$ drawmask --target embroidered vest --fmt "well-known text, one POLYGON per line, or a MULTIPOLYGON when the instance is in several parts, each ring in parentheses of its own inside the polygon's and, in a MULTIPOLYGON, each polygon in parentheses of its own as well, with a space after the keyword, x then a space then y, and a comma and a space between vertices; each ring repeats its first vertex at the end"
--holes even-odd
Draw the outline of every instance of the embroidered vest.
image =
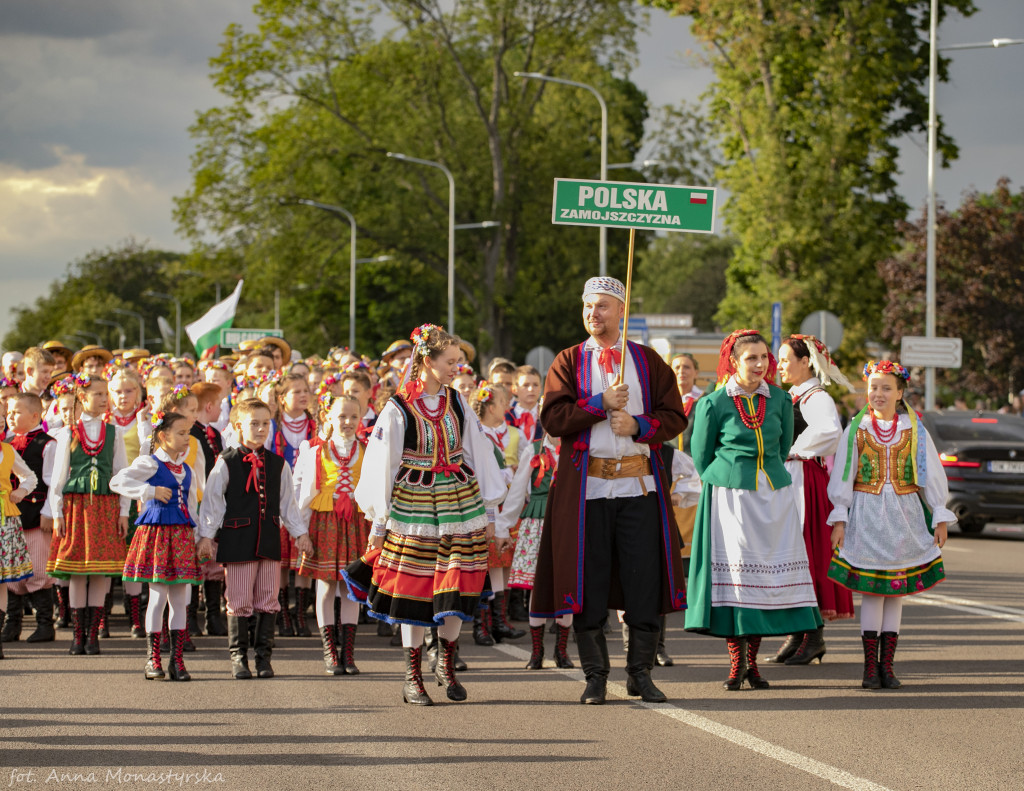
MULTIPOLYGON (((112 476, 114 446, 117 435, 116 429, 108 424, 101 424, 104 435, 103 447, 96 456, 89 456, 80 445, 71 449, 68 478, 63 489, 64 494, 79 494, 110 495, 109 482, 112 476)), ((74 429, 70 426, 69 431, 74 429)))
POLYGON ((280 528, 280 493, 284 459, 268 450, 263 453, 264 466, 259 489, 247 488, 251 465, 243 459, 250 451, 244 448, 231 448, 220 455, 229 472, 228 484, 225 493, 225 516, 217 537, 218 543, 217 562, 246 562, 260 559, 281 560, 280 528))
POLYGON ((890 446, 883 445, 864 428, 857 430, 858 464, 853 490, 879 495, 886 482, 891 482, 896 493, 901 495, 917 493, 920 487, 914 484, 913 455, 914 450, 911 444, 911 430, 903 430, 897 442, 890 446))
POLYGON ((329 447, 329 442, 316 446, 318 469, 317 483, 318 491, 310 505, 311 511, 328 512, 335 510, 335 492, 350 496, 359 482, 364 454, 361 446, 356 453, 351 467, 345 467, 337 462, 329 447))
MULTIPOLYGON (((54 439, 44 431, 40 431, 33 435, 25 449, 21 454, 24 461, 35 474, 37 479, 36 488, 22 500, 18 507, 21 513, 22 526, 24 530, 34 529, 40 526, 41 512, 48 494, 49 487, 43 480, 43 453, 47 444, 54 439)), ((10 480, 13 491, 15 484, 15 478, 11 475, 10 480)))
POLYGON ((186 464, 184 468, 184 478, 180 484, 164 461, 157 459, 158 469, 148 481, 151 486, 171 489, 171 496, 167 504, 155 499, 148 500, 135 525, 184 525, 195 526, 194 520, 188 509, 188 495, 192 485, 192 468, 186 464))
POLYGON ((401 463, 402 467, 431 473, 444 472, 454 473, 456 468, 462 465, 463 450, 462 435, 464 428, 464 416, 460 402, 451 388, 445 388, 444 410, 437 419, 431 420, 420 411, 417 398, 411 404, 398 395, 392 397, 392 401, 403 411, 406 421, 404 444, 401 463))

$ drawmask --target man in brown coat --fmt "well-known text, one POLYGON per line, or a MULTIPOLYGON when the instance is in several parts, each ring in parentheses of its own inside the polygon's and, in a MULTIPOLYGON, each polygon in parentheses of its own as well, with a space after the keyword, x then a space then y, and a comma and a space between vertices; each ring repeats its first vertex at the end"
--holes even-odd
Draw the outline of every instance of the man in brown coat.
POLYGON ((625 361, 621 360, 620 322, 624 313, 625 288, 615 278, 601 277, 588 280, 583 293, 583 322, 591 338, 558 354, 547 374, 541 421, 546 432, 562 438, 556 481, 549 497, 531 604, 531 615, 550 618, 573 612, 577 645, 587 684, 580 703, 603 704, 610 665, 603 629, 609 608, 624 610, 630 634, 627 657, 628 691, 648 702, 663 702, 666 698, 650 679, 660 630, 659 615, 685 607, 685 583, 679 555, 679 541, 670 500, 670 483, 658 447, 682 432, 687 423, 672 371, 652 348, 629 342, 625 361), (616 384, 624 361, 623 382, 616 384))

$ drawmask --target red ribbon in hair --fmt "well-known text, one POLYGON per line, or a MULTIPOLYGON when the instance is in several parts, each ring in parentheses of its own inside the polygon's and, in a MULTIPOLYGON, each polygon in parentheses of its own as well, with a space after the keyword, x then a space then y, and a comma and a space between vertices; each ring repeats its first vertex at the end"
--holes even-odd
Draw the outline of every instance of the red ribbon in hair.
MULTIPOLYGON (((740 329, 733 332, 725 338, 721 346, 718 365, 716 370, 717 380, 719 384, 723 383, 736 373, 736 369, 732 361, 732 351, 737 340, 742 337, 760 335, 760 331, 753 329, 740 329)), ((777 362, 769 348, 768 353, 768 367, 763 379, 770 384, 774 383, 777 367, 777 362)))

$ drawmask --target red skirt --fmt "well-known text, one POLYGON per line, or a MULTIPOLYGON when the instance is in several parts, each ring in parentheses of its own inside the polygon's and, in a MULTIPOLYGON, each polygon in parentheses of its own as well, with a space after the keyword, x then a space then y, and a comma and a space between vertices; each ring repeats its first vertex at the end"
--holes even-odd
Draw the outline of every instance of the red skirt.
POLYGON ((120 504, 119 495, 66 494, 63 499, 64 535, 58 539, 55 533, 53 541, 58 543, 55 552, 51 543, 51 558, 47 565, 47 573, 51 576, 64 579, 79 575, 99 575, 122 576, 126 554, 126 546, 118 526, 120 504))
POLYGON ((491 539, 488 544, 488 560, 489 568, 511 568, 514 560, 516 544, 518 540, 519 526, 518 521, 516 525, 510 528, 510 536, 513 542, 501 554, 497 551, 495 539, 491 539))
POLYGON ((123 568, 123 577, 126 581, 171 584, 199 584, 203 578, 198 565, 193 529, 190 525, 140 525, 136 530, 123 568))
POLYGON ((289 570, 297 567, 300 559, 295 544, 295 540, 283 525, 280 529, 280 534, 281 556, 280 565, 282 569, 289 570))
POLYGON ((356 519, 350 522, 339 519, 334 511, 312 511, 309 526, 309 536, 314 546, 314 554, 312 558, 303 555, 296 568, 298 574, 320 580, 337 581, 342 579, 342 571, 348 564, 357 559, 366 548, 371 524, 357 512, 356 519))
POLYGON ((852 591, 828 578, 828 571, 833 555, 831 543, 831 527, 826 521, 832 509, 827 493, 829 477, 825 469, 815 460, 804 460, 803 465, 804 527, 803 532, 812 580, 822 618, 828 621, 855 617, 852 591))

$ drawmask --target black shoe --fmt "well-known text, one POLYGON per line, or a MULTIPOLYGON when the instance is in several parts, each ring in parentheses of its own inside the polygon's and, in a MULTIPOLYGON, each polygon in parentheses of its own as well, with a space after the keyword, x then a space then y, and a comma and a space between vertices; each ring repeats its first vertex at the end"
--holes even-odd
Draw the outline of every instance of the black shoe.
POLYGON ((769 682, 761 677, 757 665, 757 657, 762 638, 759 636, 748 636, 746 639, 746 659, 747 667, 745 675, 746 679, 751 687, 755 689, 766 689, 770 688, 769 682))
POLYGON ((68 653, 71 655, 85 655, 85 634, 88 628, 89 612, 89 608, 70 608, 71 625, 73 636, 72 642, 68 653))
POLYGON ((866 689, 882 689, 882 682, 879 673, 879 643, 878 634, 873 631, 862 632, 862 643, 864 654, 864 669, 862 687, 866 689))
POLYGON ((56 609, 57 613, 56 624, 57 628, 69 628, 71 624, 70 617, 70 609, 68 599, 68 588, 55 584, 51 589, 56 600, 56 609))
POLYGON ((87 607, 89 622, 84 650, 85 655, 97 655, 101 653, 99 643, 99 637, 102 621, 104 614, 104 607, 87 607))
POLYGON ((187 630, 173 630, 171 633, 171 653, 169 661, 168 676, 171 681, 190 681, 191 677, 185 666, 183 656, 184 647, 187 636, 187 630))
POLYGON ((422 647, 404 649, 406 664, 405 683, 403 687, 403 701, 408 704, 426 706, 430 706, 434 703, 426 692, 423 682, 421 662, 422 647))
POLYGON ((294 624, 295 635, 307 637, 312 636, 307 620, 307 606, 310 599, 310 588, 296 587, 296 602, 294 624))
POLYGON ((795 633, 788 636, 786 640, 779 649, 775 656, 768 659, 768 663, 783 664, 798 651, 803 641, 804 633, 795 633))
MULTIPOLYGON (((104 599, 104 605, 100 608, 95 608, 99 610, 98 617, 98 637, 106 639, 110 637, 110 631, 109 626, 113 605, 113 595, 112 591, 108 591, 104 599)), ((96 653, 99 653, 98 644, 96 653)), ((97 617, 96 612, 93 617, 97 617)))
POLYGON ((232 674, 235 679, 252 679, 252 674, 248 665, 248 653, 249 641, 248 618, 241 618, 237 616, 227 615, 227 623, 228 641, 232 667, 232 674))
POLYGON ((746 640, 742 638, 728 638, 727 643, 730 659, 730 675, 723 684, 723 688, 729 691, 737 691, 741 689, 747 671, 746 660, 746 640))
MULTIPOLYGON (((556 666, 561 669, 565 669, 574 668, 575 666, 569 657, 567 651, 567 646, 570 633, 570 627, 556 624, 556 641, 554 653, 554 659, 556 666)), ((543 629, 543 625, 539 628, 543 629)))
POLYGON ((434 673, 438 686, 444 687, 448 698, 453 701, 459 702, 467 700, 466 688, 456 679, 454 665, 454 656, 455 646, 454 642, 438 637, 439 646, 437 663, 435 667, 434 673))
POLYGON ((325 673, 329 675, 344 675, 345 671, 339 662, 335 640, 335 629, 333 624, 319 628, 322 644, 325 673))
POLYGON ((147 635, 148 655, 144 675, 147 680, 157 680, 164 679, 166 675, 162 665, 162 661, 160 647, 160 633, 152 633, 147 635))
POLYGON ((474 641, 477 645, 486 646, 492 646, 496 643, 491 635, 488 625, 489 617, 489 606, 485 604, 479 607, 474 615, 473 632, 474 641))
POLYGON ((531 657, 525 667, 528 670, 535 670, 543 668, 544 649, 544 625, 530 627, 532 647, 531 657))
POLYGON ((576 631, 576 640, 581 666, 586 678, 586 687, 580 698, 581 704, 596 705, 604 704, 607 692, 607 678, 610 671, 610 661, 608 655, 606 639, 602 628, 592 630, 576 631))
POLYGON ((19 640, 21 635, 24 613, 24 596, 8 592, 8 606, 6 623, 0 633, 0 642, 15 642, 19 640))
POLYGON ((42 589, 28 595, 32 603, 36 620, 36 628, 26 641, 30 643, 55 641, 55 635, 52 596, 49 589, 42 589))
POLYGON ((880 637, 880 650, 879 673, 882 687, 886 689, 898 689, 903 685, 893 672, 893 662, 898 640, 898 632, 881 632, 880 637))
POLYGON ((295 636, 291 615, 289 611, 289 600, 287 587, 279 591, 278 601, 279 599, 280 611, 276 614, 276 619, 279 625, 279 635, 283 637, 291 637, 295 636))
POLYGON ((339 647, 340 654, 339 661, 345 674, 352 675, 356 675, 360 673, 359 669, 354 662, 354 644, 357 628, 357 624, 341 624, 341 643, 339 647))
POLYGON ((460 658, 459 651, 459 639, 454 640, 455 650, 453 658, 455 672, 462 672, 468 670, 467 664, 460 658))
POLYGON ((525 600, 526 592, 520 588, 514 588, 509 591, 508 602, 508 616, 510 621, 525 622, 529 622, 529 614, 525 605, 525 600))
POLYGON ((257 677, 262 679, 273 678, 275 674, 271 664, 271 660, 274 642, 274 628, 277 614, 262 612, 256 614, 257 619, 256 628, 256 640, 254 647, 255 664, 257 677))
POLYGON ((654 664, 659 636, 659 631, 650 632, 631 629, 626 663, 627 677, 627 693, 633 696, 639 696, 644 702, 661 703, 668 699, 653 683, 650 673, 654 664))
POLYGON ((816 658, 820 664, 826 652, 826 646, 823 637, 823 626, 805 633, 804 638, 798 650, 784 662, 788 665, 808 665, 816 658))
POLYGON ((397 647, 403 645, 402 639, 401 628, 400 624, 388 625, 391 630, 391 638, 389 642, 389 646, 397 647))
POLYGON ((495 641, 499 643, 503 640, 514 640, 525 636, 526 631, 512 627, 507 621, 507 599, 504 591, 500 591, 495 593, 491 607, 492 621, 492 635, 495 641))
POLYGON ((424 650, 423 655, 429 672, 433 673, 436 666, 439 647, 437 631, 436 627, 426 628, 424 634, 424 650))

